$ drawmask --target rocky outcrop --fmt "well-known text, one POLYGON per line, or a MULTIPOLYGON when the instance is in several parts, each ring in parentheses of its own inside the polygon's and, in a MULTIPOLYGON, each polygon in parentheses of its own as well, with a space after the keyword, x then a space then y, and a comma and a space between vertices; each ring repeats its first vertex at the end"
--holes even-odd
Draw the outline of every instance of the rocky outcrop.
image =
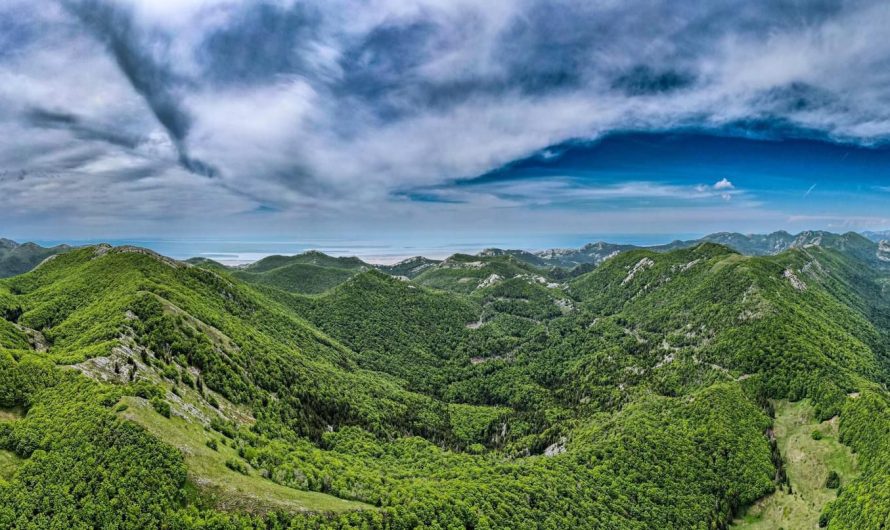
POLYGON ((644 257, 634 265, 622 282, 622 285, 625 285, 631 282, 638 273, 655 265, 655 262, 651 259, 647 257, 644 257))

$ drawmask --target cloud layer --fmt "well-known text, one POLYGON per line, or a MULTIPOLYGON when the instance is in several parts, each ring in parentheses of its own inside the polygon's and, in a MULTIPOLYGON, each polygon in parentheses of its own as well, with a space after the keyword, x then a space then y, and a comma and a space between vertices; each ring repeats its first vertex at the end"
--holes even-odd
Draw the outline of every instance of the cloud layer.
MULTIPOLYGON (((561 204, 575 177, 489 188, 448 188, 449 183, 477 176, 565 141, 597 139, 612 132, 693 128, 767 136, 808 135, 851 144, 880 145, 890 140, 890 4, 882 0, 764 1, 722 0, 710 2, 583 0, 267 0, 7 0, 0 8, 0 191, 0 221, 21 227, 40 226, 47 219, 71 219, 85 226, 118 226, 122 232, 165 226, 196 226, 188 219, 281 213, 280 221, 306 226, 341 217, 372 218, 382 206, 404 213, 413 199, 434 192, 439 202, 483 207, 525 205, 533 194, 548 204, 561 204)), ((699 185, 638 179, 587 187, 588 198, 633 193, 659 201, 667 197, 751 207, 731 181, 717 176, 699 185)))

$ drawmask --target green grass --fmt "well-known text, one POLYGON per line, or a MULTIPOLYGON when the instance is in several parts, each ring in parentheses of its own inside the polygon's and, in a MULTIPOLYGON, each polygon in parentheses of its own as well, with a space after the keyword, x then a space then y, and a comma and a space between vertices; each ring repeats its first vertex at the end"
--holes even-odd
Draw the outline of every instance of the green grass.
POLYGON ((188 470, 188 481, 199 489, 202 495, 209 498, 217 509, 262 513, 273 511, 284 511, 339 512, 372 508, 365 504, 341 499, 321 493, 302 491, 280 485, 262 477, 238 456, 237 451, 224 443, 225 438, 221 434, 203 429, 199 424, 186 421, 176 416, 169 419, 158 414, 145 399, 126 397, 121 401, 129 406, 120 415, 141 425, 158 438, 176 447, 183 453, 188 470), (245 476, 226 467, 226 460, 241 461, 249 470, 245 476), (217 451, 206 445, 209 439, 217 440, 217 451))
POLYGON ((787 530, 817 529, 820 512, 824 505, 835 498, 836 490, 825 488, 825 481, 829 471, 836 471, 841 477, 841 485, 847 483, 857 476, 856 457, 849 448, 838 442, 838 418, 819 423, 814 417, 814 408, 808 401, 793 403, 778 401, 775 406, 776 414, 774 431, 783 460, 791 487, 791 493, 786 489, 780 489, 751 506, 732 527, 737 530, 762 530, 783 528, 787 530), (813 432, 819 430, 822 439, 814 439, 813 432))
MULTIPOLYGON (((0 449, 0 485, 11 479, 17 469, 25 461, 13 453, 6 450, 0 449)), ((23 415, 21 410, 17 408, 0 408, 0 422, 13 421, 21 418, 23 415)))
POLYGON ((4 408, 0 407, 0 421, 11 421, 19 419, 23 416, 23 411, 19 408, 4 408))
POLYGON ((0 449, 0 485, 6 481, 10 480, 18 468, 24 461, 12 452, 0 449))

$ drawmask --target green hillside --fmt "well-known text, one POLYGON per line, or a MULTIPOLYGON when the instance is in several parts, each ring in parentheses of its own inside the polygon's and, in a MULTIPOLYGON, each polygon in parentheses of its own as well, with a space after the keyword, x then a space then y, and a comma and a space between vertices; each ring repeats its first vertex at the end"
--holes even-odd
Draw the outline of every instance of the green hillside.
POLYGON ((413 278, 424 271, 441 263, 441 260, 435 260, 420 256, 415 256, 391 265, 378 265, 377 269, 388 274, 395 276, 401 276, 409 278, 413 278))
POLYGON ((66 251, 71 248, 66 245, 61 245, 49 248, 42 247, 33 243, 28 243, 20 244, 10 240, 0 238, 0 278, 4 278, 24 273, 35 267, 47 258, 66 251))
POLYGON ((486 286, 493 282, 518 276, 539 277, 546 281, 549 275, 547 271, 521 261, 510 254, 496 255, 479 255, 455 254, 433 267, 428 268, 412 279, 420 285, 432 288, 467 294, 486 286))
POLYGON ((311 265, 315 266, 351 270, 363 270, 371 267, 357 257, 336 257, 330 256, 318 251, 309 251, 302 254, 291 256, 285 256, 275 255, 264 258, 244 268, 248 272, 258 273, 267 272, 283 266, 296 264, 311 265))
POLYGON ((246 282, 258 285, 268 286, 290 292, 312 294, 320 293, 342 283, 359 272, 370 269, 371 266, 354 257, 331 257, 315 250, 295 256, 270 256, 234 272, 234 276, 246 282))
POLYGON ((218 272, 230 272, 230 268, 212 259, 201 257, 195 257, 185 260, 185 263, 198 267, 204 268, 218 272))
POLYGON ((102 245, 72 250, 27 273, 0 282, 0 528, 495 528, 710 529, 800 521, 820 520, 830 528, 881 529, 890 516, 889 444, 890 300, 882 268, 851 244, 838 249, 810 245, 769 256, 746 256, 714 243, 663 252, 633 248, 610 257, 593 270, 568 279, 503 253, 452 257, 440 263, 411 263, 415 279, 396 278, 355 260, 310 253, 294 257, 272 257, 234 273, 207 263, 184 264, 142 249, 102 245), (819 488, 828 467, 841 476, 836 496, 819 488), (306 272, 317 269, 343 274, 330 282, 306 272), (785 476, 799 496, 789 496, 785 476))
POLYGON ((745 255, 758 256, 771 256, 793 249, 820 247, 841 251, 850 256, 880 268, 890 266, 890 251, 878 233, 866 233, 861 235, 853 232, 839 234, 823 231, 804 231, 794 235, 782 230, 768 234, 744 234, 732 232, 721 232, 710 234, 694 240, 678 240, 665 244, 643 247, 634 245, 603 242, 589 243, 577 249, 569 248, 550 249, 533 253, 520 250, 489 249, 481 252, 479 256, 511 256, 534 267, 572 269, 585 273, 622 252, 646 249, 657 252, 664 252, 693 247, 705 242, 723 245, 745 255))
POLYGON ((862 235, 852 232, 838 234, 822 231, 805 231, 793 235, 784 231, 780 231, 767 234, 751 234, 747 235, 724 232, 707 235, 699 241, 716 243, 731 247, 741 253, 748 255, 774 255, 792 249, 819 247, 842 251, 861 260, 874 262, 877 245, 862 235))
POLYGON ((856 455, 839 441, 837 417, 821 422, 813 418, 813 411, 806 401, 791 404, 783 401, 775 404, 776 417, 772 431, 776 441, 776 447, 783 459, 783 472, 785 479, 777 490, 746 510, 732 528, 739 530, 749 530, 783 528, 818 528, 821 514, 820 510, 836 498, 838 489, 826 486, 828 477, 834 472, 843 483, 855 480, 859 475, 856 463, 856 455))

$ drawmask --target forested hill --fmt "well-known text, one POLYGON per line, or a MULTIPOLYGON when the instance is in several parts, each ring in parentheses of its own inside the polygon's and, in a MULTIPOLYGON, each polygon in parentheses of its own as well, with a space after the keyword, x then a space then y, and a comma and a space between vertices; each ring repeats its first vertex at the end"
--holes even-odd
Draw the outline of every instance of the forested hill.
MULTIPOLYGON (((412 279, 424 273, 432 286, 471 290, 479 283, 466 274, 457 278, 467 278, 461 287, 451 286, 448 277, 457 275, 453 272, 435 272, 443 269, 476 268, 490 270, 489 275, 502 263, 510 260, 525 271, 514 271, 519 274, 531 272, 562 279, 570 275, 576 276, 588 272, 619 253, 644 248, 659 252, 693 247, 704 242, 719 243, 746 255, 774 255, 793 248, 824 247, 842 251, 879 268, 890 268, 890 242, 883 232, 874 232, 837 234, 823 231, 806 231, 795 234, 778 231, 768 234, 714 233, 695 240, 678 241, 649 247, 605 242, 590 243, 578 249, 557 248, 534 252, 524 250, 489 248, 474 255, 456 254, 442 261, 416 256, 392 265, 372 265, 356 257, 334 257, 314 250, 292 256, 272 255, 249 265, 231 268, 206 258, 191 258, 185 262, 204 268, 230 272, 243 281, 298 293, 318 294, 338 285, 358 272, 375 268, 390 275, 412 279)), ((0 239, 0 278, 27 272, 49 256, 70 250, 66 244, 46 249, 33 243, 19 244, 7 239, 0 239)))
POLYGON ((314 251, 294 256, 272 256, 234 272, 238 278, 251 283, 270 286, 296 293, 318 294, 340 284, 357 273, 374 268, 391 275, 411 279, 425 286, 469 294, 489 279, 534 275, 548 283, 582 275, 621 253, 644 249, 662 253, 685 248, 691 248, 706 242, 723 245, 745 255, 758 256, 776 255, 787 250, 818 247, 837 250, 874 268, 890 270, 890 243, 882 240, 873 241, 857 233, 838 234, 822 231, 807 231, 796 234, 779 231, 768 234, 715 233, 696 240, 680 241, 648 247, 603 242, 591 243, 577 249, 552 249, 535 252, 520 250, 489 248, 474 255, 456 254, 444 260, 433 260, 422 257, 413 257, 393 265, 371 265, 356 258, 333 257, 314 251))
POLYGON ((659 252, 666 252, 682 248, 690 248, 705 242, 721 244, 746 255, 760 256, 775 255, 796 248, 822 247, 838 250, 854 256, 875 266, 890 266, 890 246, 876 233, 867 233, 868 237, 852 232, 839 234, 823 231, 805 231, 794 235, 782 230, 768 234, 745 234, 729 232, 721 232, 707 235, 699 239, 683 241, 679 240, 666 244, 644 247, 601 242, 588 244, 578 249, 552 249, 533 253, 495 249, 490 249, 482 254, 501 255, 511 255, 529 264, 541 267, 575 268, 581 266, 596 266, 621 252, 643 248, 659 252))
POLYGON ((516 252, 493 251, 436 262, 417 259, 385 273, 358 261, 317 255, 270 259, 238 272, 207 261, 179 262, 140 248, 102 245, 70 250, 22 275, 0 281, 0 528, 246 528, 353 529, 466 528, 719 529, 747 522, 792 529, 782 510, 759 521, 748 507, 796 490, 803 480, 789 464, 787 430, 774 419, 774 405, 791 400, 836 429, 838 438, 825 441, 857 452, 850 465, 804 453, 820 475, 809 482, 839 489, 793 516, 834 529, 880 529, 890 523, 890 393, 890 277, 871 247, 850 235, 790 246, 779 254, 747 256, 719 243, 703 242, 666 249, 615 248, 590 271, 558 272, 516 252))
POLYGON ((371 269, 372 266, 354 257, 333 257, 317 251, 312 251, 293 256, 272 255, 235 271, 233 275, 242 280, 253 284, 270 286, 287 291, 311 294, 323 292, 343 282, 359 272, 371 269))
POLYGON ((66 245, 61 245, 49 248, 42 247, 34 243, 28 243, 20 244, 8 239, 4 239, 0 238, 0 278, 8 277, 24 273, 30 270, 41 262, 49 257, 59 253, 66 251, 71 248, 66 245))

